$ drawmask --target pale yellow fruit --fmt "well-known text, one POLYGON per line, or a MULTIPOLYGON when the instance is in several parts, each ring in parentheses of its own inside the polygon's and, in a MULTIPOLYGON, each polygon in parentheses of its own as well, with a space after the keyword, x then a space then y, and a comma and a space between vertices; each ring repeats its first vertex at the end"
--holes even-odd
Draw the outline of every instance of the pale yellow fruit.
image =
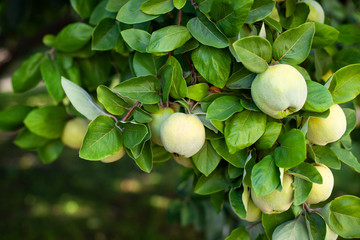
POLYGON ((80 149, 81 146, 88 127, 88 121, 82 118, 75 118, 73 119, 68 121, 65 126, 61 137, 63 144, 74 149, 80 149))
POLYGON ((256 206, 260 209, 263 213, 268 214, 280 213, 285 211, 289 209, 293 202, 293 193, 294 191, 291 185, 293 181, 293 177, 291 175, 285 174, 284 175, 282 189, 282 191, 275 190, 269 194, 264 196, 258 197, 257 198, 256 194, 252 188, 251 191, 251 197, 256 206))
POLYGON ((304 2, 306 2, 310 9, 309 15, 307 20, 310 21, 322 23, 324 23, 325 17, 324 11, 322 7, 317 1, 313 0, 304 0, 304 2))
POLYGON ((152 115, 152 121, 150 122, 151 136, 151 140, 155 143, 161 146, 163 146, 162 141, 161 143, 160 130, 161 126, 166 119, 172 114, 174 113, 174 110, 171 108, 162 108, 157 112, 153 114, 152 115))
POLYGON ((194 167, 192 162, 190 158, 187 158, 183 156, 179 155, 175 155, 174 158, 177 163, 187 168, 192 168, 194 167))
POLYGON ((310 193, 306 202, 310 204, 315 204, 327 200, 330 196, 331 195, 334 184, 334 178, 332 173, 330 169, 326 166, 322 164, 314 164, 315 167, 318 171, 322 177, 323 181, 323 183, 321 184, 313 183, 313 185, 310 193))
POLYGON ((330 229, 330 228, 326 223, 326 233, 325 240, 336 240, 338 237, 338 235, 330 229))
POLYGON ((101 160, 101 162, 108 163, 114 162, 120 159, 125 155, 126 151, 123 145, 120 150, 116 153, 107 157, 106 158, 101 160))
POLYGON ((260 209, 255 205, 251 198, 249 198, 248 201, 247 206, 245 206, 246 210, 246 218, 240 218, 249 222, 253 222, 257 221, 261 219, 261 215, 262 213, 260 209))
POLYGON ((178 113, 174 113, 168 118, 164 122, 161 127, 160 132, 161 140, 165 148, 168 152, 175 153, 182 155, 186 157, 190 157, 197 153, 201 148, 205 141, 205 129, 202 123, 197 116, 190 114, 178 113))
POLYGON ((271 66, 264 72, 257 75, 252 84, 251 89, 251 94, 254 101, 258 108, 265 113, 273 118, 280 119, 300 110, 303 106, 306 100, 307 94, 307 86, 304 78, 296 68, 286 64, 276 64, 278 65, 271 66))
POLYGON ((321 145, 323 146, 329 143, 334 142, 340 139, 345 132, 347 124, 345 115, 342 109, 339 105, 335 104, 335 105, 331 106, 329 116, 326 118, 314 117, 310 117, 308 125, 308 139, 314 144, 321 145))

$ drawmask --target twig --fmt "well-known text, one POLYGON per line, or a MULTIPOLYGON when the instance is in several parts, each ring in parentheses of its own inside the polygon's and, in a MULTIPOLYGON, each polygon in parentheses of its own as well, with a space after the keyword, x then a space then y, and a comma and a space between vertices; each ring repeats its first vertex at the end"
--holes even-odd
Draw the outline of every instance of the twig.
POLYGON ((129 110, 122 120, 120 121, 124 122, 128 119, 130 115, 133 111, 135 108, 136 107, 138 106, 140 102, 138 100, 129 110))
POLYGON ((182 15, 182 9, 180 9, 178 13, 178 17, 177 24, 179 27, 181 25, 182 15))
POLYGON ((196 10, 198 7, 196 3, 195 4, 194 0, 191 0, 191 3, 196 10))
POLYGON ((311 209, 307 204, 305 201, 303 204, 303 209, 310 213, 317 212, 321 209, 319 208, 315 209, 311 209))

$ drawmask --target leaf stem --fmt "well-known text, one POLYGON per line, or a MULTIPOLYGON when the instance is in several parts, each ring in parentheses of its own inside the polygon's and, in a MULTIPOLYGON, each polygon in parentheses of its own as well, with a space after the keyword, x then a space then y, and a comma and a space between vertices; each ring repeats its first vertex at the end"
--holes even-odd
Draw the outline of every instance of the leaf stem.
POLYGON ((305 201, 303 204, 303 209, 307 211, 309 213, 317 212, 321 209, 319 208, 315 209, 311 209, 305 201))
POLYGON ((178 12, 178 16, 177 25, 180 26, 181 25, 182 15, 182 10, 181 8, 178 12))
POLYGON ((195 4, 194 0, 191 0, 191 3, 196 10, 198 7, 196 3, 195 4))
POLYGON ((135 108, 136 107, 138 106, 140 102, 138 100, 129 110, 122 120, 120 121, 124 122, 128 119, 130 115, 133 111, 135 108))

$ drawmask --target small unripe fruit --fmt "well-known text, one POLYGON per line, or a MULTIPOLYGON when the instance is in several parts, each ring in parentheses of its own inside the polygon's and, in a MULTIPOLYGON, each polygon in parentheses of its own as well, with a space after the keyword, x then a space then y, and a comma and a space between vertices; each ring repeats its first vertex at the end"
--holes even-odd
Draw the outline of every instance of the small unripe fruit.
POLYGON ((322 164, 314 164, 315 167, 318 171, 322 177, 323 181, 323 183, 321 184, 313 183, 312 189, 306 202, 310 204, 315 204, 327 200, 330 196, 331 195, 334 184, 334 178, 332 173, 330 169, 326 166, 322 164))
POLYGON ((246 218, 240 218, 244 220, 245 220, 249 222, 254 222, 260 220, 261 216, 261 211, 253 202, 251 198, 249 198, 247 206, 245 206, 246 210, 246 218))
POLYGON ((190 114, 178 113, 174 113, 168 118, 164 122, 161 127, 160 132, 161 140, 165 148, 168 152, 175 153, 186 157, 190 157, 197 153, 202 147, 205 141, 205 129, 202 123, 197 116, 190 114))
POLYGON ((257 197, 255 192, 252 188, 251 191, 251 197, 256 206, 264 213, 267 214, 271 214, 284 212, 290 208, 293 202, 293 189, 291 185, 293 181, 293 177, 291 175, 285 174, 284 175, 283 182, 282 191, 275 190, 269 194, 264 196, 258 197, 257 197))
POLYGON ((68 121, 65 126, 61 137, 62 142, 67 146, 74 149, 80 149, 81 146, 88 127, 88 121, 82 118, 75 118, 73 119, 68 121))
POLYGON ((335 105, 331 106, 329 110, 330 110, 329 116, 326 118, 314 117, 310 117, 308 125, 308 139, 314 144, 321 145, 325 145, 329 143, 334 142, 340 139, 345 132, 347 124, 345 115, 342 109, 339 105, 335 104, 335 105))
POLYGON ((114 162, 120 159, 125 155, 126 151, 124 147, 124 145, 118 152, 105 158, 106 159, 102 159, 101 162, 108 163, 114 162))
POLYGON ((278 65, 271 66, 264 72, 257 75, 252 84, 251 89, 251 94, 254 101, 258 108, 265 113, 273 118, 280 119, 300 110, 303 106, 307 97, 307 86, 304 78, 297 69, 287 64, 276 64, 278 65))
POLYGON ((152 115, 152 121, 150 122, 151 136, 151 140, 155 143, 161 146, 163 146, 162 141, 161 143, 160 130, 161 126, 166 119, 172 114, 174 113, 174 110, 171 108, 162 108, 157 112, 153 114, 152 115))
POLYGON ((304 0, 302 1, 306 2, 309 7, 310 10, 307 21, 308 20, 309 21, 315 22, 324 23, 325 17, 324 11, 322 7, 317 1, 313 0, 304 0))

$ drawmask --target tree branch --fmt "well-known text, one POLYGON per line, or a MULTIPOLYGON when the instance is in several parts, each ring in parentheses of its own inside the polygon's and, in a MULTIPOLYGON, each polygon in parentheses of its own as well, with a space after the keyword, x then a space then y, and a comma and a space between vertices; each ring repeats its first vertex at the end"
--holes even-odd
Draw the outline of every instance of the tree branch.
POLYGON ((126 121, 129 117, 131 113, 132 113, 136 106, 137 107, 138 106, 140 102, 138 100, 129 110, 122 120, 121 119, 122 122, 126 121))

